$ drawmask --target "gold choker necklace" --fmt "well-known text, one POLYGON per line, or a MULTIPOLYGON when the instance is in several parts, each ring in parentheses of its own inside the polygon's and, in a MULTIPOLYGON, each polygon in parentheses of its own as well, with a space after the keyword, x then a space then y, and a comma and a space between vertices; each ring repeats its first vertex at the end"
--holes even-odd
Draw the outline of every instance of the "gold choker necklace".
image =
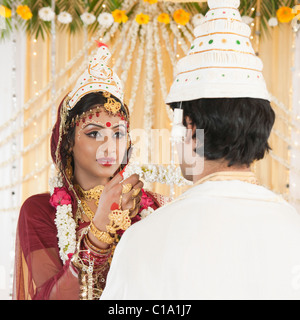
POLYGON ((199 180, 193 185, 195 186, 201 184, 208 181, 229 181, 236 180, 258 185, 259 184, 257 179, 254 173, 253 172, 241 171, 224 171, 220 172, 216 172, 206 176, 199 180))
POLYGON ((88 200, 95 200, 95 203, 98 208, 100 197, 104 189, 104 186, 100 185, 93 188, 94 189, 86 190, 86 191, 82 189, 80 185, 78 185, 78 184, 74 186, 81 200, 82 208, 83 206, 84 213, 88 218, 91 222, 92 221, 95 215, 95 214, 90 208, 87 203, 88 200))

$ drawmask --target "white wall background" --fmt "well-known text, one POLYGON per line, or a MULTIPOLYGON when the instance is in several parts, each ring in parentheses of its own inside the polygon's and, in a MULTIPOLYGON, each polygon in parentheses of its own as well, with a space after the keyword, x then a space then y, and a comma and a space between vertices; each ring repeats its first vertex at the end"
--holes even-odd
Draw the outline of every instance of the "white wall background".
POLYGON ((26 45, 26 38, 24 34, 16 34, 8 40, 0 42, 0 126, 10 120, 14 115, 19 114, 18 118, 14 121, 9 121, 5 128, 0 129, 0 228, 0 300, 4 300, 11 299, 12 280, 14 257, 14 246, 16 225, 18 216, 18 210, 11 209, 20 205, 21 193, 20 185, 10 186, 16 183, 20 179, 22 172, 22 164, 20 158, 7 165, 1 165, 5 161, 9 160, 13 156, 17 154, 21 149, 23 136, 19 135, 3 145, 3 143, 12 132, 17 129, 22 120, 22 115, 19 111, 23 104, 24 95, 23 97, 26 45))
POLYGON ((294 54, 295 52, 294 60, 295 62, 293 70, 293 109, 292 111, 296 117, 295 125, 292 130, 292 137, 293 147, 291 151, 291 166, 292 168, 290 172, 290 195, 292 204, 297 208, 300 214, 300 30, 299 30, 296 37, 294 54))

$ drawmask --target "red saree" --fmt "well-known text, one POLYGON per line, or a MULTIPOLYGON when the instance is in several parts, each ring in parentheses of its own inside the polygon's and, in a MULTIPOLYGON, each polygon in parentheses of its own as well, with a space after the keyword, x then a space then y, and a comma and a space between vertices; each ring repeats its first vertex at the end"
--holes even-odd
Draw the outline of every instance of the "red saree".
MULTIPOLYGON (((17 230, 15 265, 15 273, 13 299, 20 300, 75 300, 79 299, 79 281, 68 260, 64 266, 60 258, 58 245, 57 232, 54 220, 56 212, 49 202, 50 198, 50 194, 44 194, 34 195, 26 200, 21 208, 17 230)), ((153 201, 151 206, 154 210, 161 206, 158 201, 152 194, 146 193, 153 201)), ((86 223, 81 223, 78 228, 79 229, 89 225, 86 223)))

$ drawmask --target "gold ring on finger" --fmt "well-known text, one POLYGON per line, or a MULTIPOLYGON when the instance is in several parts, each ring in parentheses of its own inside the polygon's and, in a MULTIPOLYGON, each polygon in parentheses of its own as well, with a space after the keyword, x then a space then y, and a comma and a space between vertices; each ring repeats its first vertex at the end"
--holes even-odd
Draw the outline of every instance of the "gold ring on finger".
POLYGON ((133 208, 132 206, 131 211, 134 211, 136 207, 136 199, 133 199, 133 208))
POLYGON ((130 214, 130 218, 134 218, 138 213, 139 212, 139 208, 137 208, 132 212, 130 214))
POLYGON ((136 188, 138 189, 133 189, 132 197, 134 198, 137 197, 141 190, 140 188, 136 188))
POLYGON ((122 193, 125 194, 129 193, 132 189, 132 185, 130 184, 126 184, 122 185, 122 193))

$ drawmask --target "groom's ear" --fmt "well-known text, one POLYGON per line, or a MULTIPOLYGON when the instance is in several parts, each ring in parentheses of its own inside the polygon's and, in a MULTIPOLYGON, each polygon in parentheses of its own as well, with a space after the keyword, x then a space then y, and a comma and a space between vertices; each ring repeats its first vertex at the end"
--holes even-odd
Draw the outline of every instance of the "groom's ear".
POLYGON ((186 143, 189 143, 191 139, 195 136, 196 130, 196 126, 193 122, 191 118, 189 116, 185 116, 184 126, 185 125, 187 129, 187 132, 186 143))
POLYGON ((184 125, 188 128, 186 129, 194 129, 195 126, 194 126, 193 122, 189 116, 185 116, 185 121, 184 125))

